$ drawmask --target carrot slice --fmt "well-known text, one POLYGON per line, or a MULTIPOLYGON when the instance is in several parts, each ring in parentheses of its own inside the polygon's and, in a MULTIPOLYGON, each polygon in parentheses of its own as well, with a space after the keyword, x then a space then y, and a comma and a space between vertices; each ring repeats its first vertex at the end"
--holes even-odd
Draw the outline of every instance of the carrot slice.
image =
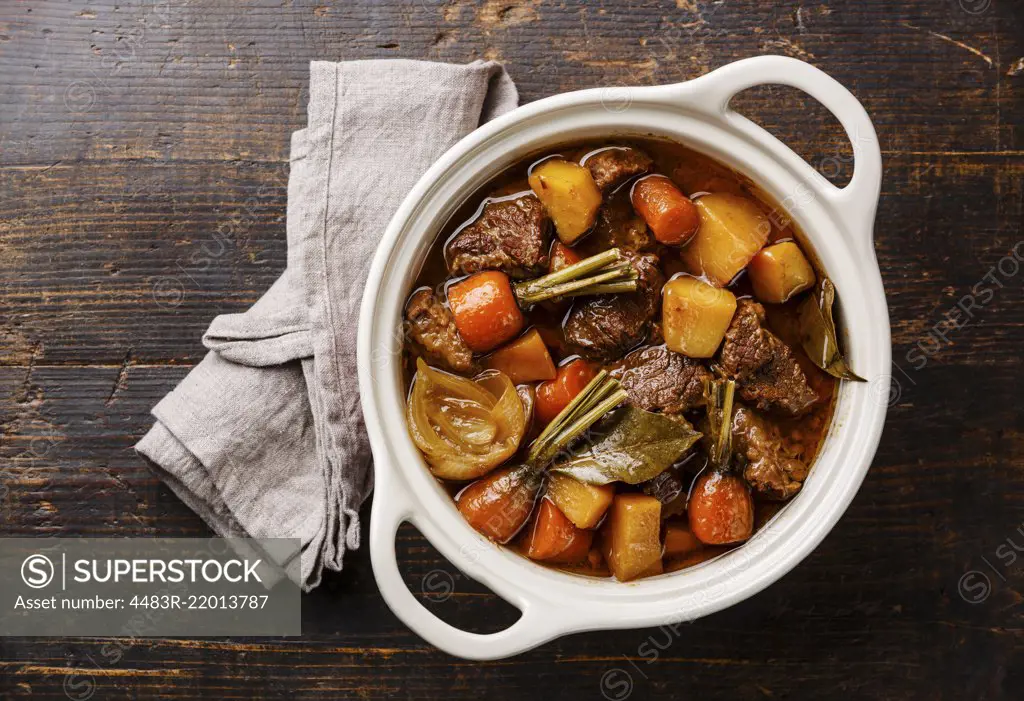
POLYGON ((539 331, 534 327, 517 339, 495 351, 484 360, 484 364, 487 368, 499 370, 509 376, 514 384, 554 379, 558 373, 545 343, 539 331))
POLYGON ((574 563, 583 561, 589 553, 593 539, 593 531, 579 529, 549 500, 545 498, 541 502, 537 515, 532 527, 528 533, 524 543, 527 556, 531 559, 562 563, 574 563))
POLYGON ((508 276, 499 271, 486 271, 478 273, 450 286, 447 292, 448 300, 458 332, 469 348, 475 352, 482 353, 492 350, 518 335, 525 323, 524 317, 519 307, 508 276))
POLYGON ((556 378, 540 384, 537 390, 536 418, 541 425, 546 425, 558 415, 569 403, 597 374, 595 369, 588 363, 581 359, 576 359, 558 368, 556 378))
POLYGON ((691 531, 701 542, 711 545, 725 545, 747 540, 753 534, 754 512, 750 490, 740 477, 731 473, 711 472, 702 475, 698 478, 692 489, 688 506, 689 519, 691 531))
POLYGON ((541 481, 536 470, 528 466, 499 469, 470 484, 457 497, 458 510, 474 529, 499 543, 506 543, 523 527, 532 512, 541 481))
POLYGON ((632 189, 631 198, 634 209, 645 221, 659 242, 667 245, 680 246, 688 242, 696 233, 700 225, 699 213, 693 202, 681 192, 671 180, 664 176, 657 175, 645 177, 637 182, 632 189))

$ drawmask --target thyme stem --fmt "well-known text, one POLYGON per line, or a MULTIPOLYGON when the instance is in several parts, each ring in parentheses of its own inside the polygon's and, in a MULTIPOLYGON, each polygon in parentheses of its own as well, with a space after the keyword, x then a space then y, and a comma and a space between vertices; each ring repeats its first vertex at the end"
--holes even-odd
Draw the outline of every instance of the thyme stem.
POLYGON ((736 383, 732 380, 722 379, 713 379, 706 381, 705 394, 710 431, 709 459, 712 465, 724 470, 728 465, 731 449, 733 408, 736 383))
POLYGON ((607 291, 606 285, 623 285, 613 289, 617 291, 633 291, 636 287, 637 273, 631 264, 624 260, 619 249, 610 249, 562 269, 536 279, 512 284, 519 304, 526 306, 557 297, 592 294, 591 289, 600 286, 603 294, 607 291))
MULTIPOLYGON (((628 395, 626 391, 620 388, 616 389, 612 388, 612 393, 566 428, 558 433, 544 452, 540 455, 541 463, 545 466, 554 459, 556 455, 606 414, 626 399, 628 395)), ((618 385, 617 381, 613 381, 614 385, 618 385)))
POLYGON ((562 294, 563 297, 573 297, 587 295, 613 294, 637 291, 637 281, 631 279, 630 281, 601 284, 596 284, 588 287, 584 290, 566 293, 562 294))
POLYGON ((617 380, 608 377, 606 371, 601 371, 548 426, 533 443, 528 454, 525 463, 540 469, 546 467, 558 453, 612 409, 626 399, 627 395, 617 380))

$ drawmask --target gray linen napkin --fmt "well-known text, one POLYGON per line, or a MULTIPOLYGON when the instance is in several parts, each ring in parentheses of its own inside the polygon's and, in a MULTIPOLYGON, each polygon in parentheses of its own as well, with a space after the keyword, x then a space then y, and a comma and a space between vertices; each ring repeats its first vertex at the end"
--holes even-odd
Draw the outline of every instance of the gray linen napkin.
POLYGON ((292 135, 287 211, 287 269, 248 312, 216 317, 202 340, 210 352, 173 391, 152 410, 157 422, 136 447, 173 491, 222 537, 293 538, 301 539, 301 585, 308 591, 319 584, 323 568, 341 571, 345 549, 359 547, 359 509, 372 486, 371 456, 359 403, 356 363, 356 333, 361 296, 372 255, 391 215, 420 175, 447 149, 482 123, 517 106, 516 87, 498 63, 478 61, 464 66, 389 59, 388 61, 312 62, 307 128, 292 135))

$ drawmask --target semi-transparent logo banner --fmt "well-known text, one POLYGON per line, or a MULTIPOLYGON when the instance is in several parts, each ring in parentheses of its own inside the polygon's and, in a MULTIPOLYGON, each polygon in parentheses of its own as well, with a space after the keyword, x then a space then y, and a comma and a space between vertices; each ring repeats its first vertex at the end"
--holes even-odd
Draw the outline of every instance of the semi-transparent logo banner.
POLYGON ((184 539, 0 538, 0 636, 114 636, 118 637, 271 635, 294 636, 301 635, 300 566, 300 541, 287 539, 184 539))

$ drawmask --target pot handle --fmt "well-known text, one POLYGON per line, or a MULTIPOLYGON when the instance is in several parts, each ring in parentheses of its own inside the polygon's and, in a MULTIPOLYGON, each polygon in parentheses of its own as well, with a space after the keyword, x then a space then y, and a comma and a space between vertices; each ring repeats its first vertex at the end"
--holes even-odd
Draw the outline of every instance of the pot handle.
POLYGON ((388 480, 388 484, 378 484, 375 489, 370 534, 370 547, 373 570, 380 591, 386 602, 399 619, 426 641, 452 655, 473 660, 495 660, 525 652, 565 632, 559 624, 565 617, 544 603, 527 598, 519 591, 498 591, 498 586, 492 586, 496 593, 521 610, 522 616, 507 629, 492 634, 477 634, 461 630, 441 620, 418 600, 409 590, 398 567, 395 541, 398 529, 403 522, 411 522, 430 541, 434 542, 433 524, 421 523, 413 509, 404 485, 399 487, 398 480, 388 480))
MULTIPOLYGON (((694 104, 720 118, 757 144, 768 148, 775 157, 801 173, 814 194, 838 213, 847 230, 849 242, 860 252, 873 257, 873 226, 881 185, 882 168, 880 147, 874 127, 865 109, 852 93, 823 71, 805 62, 786 56, 769 55, 749 58, 727 65, 699 78, 681 85, 691 94, 696 93, 698 97, 694 104), (819 101, 839 120, 852 144, 854 157, 854 173, 849 183, 843 189, 834 186, 807 162, 766 130, 729 107, 730 100, 744 89, 765 84, 781 84, 799 89, 819 101)), ((795 193, 796 200, 800 201, 801 193, 795 193)))

